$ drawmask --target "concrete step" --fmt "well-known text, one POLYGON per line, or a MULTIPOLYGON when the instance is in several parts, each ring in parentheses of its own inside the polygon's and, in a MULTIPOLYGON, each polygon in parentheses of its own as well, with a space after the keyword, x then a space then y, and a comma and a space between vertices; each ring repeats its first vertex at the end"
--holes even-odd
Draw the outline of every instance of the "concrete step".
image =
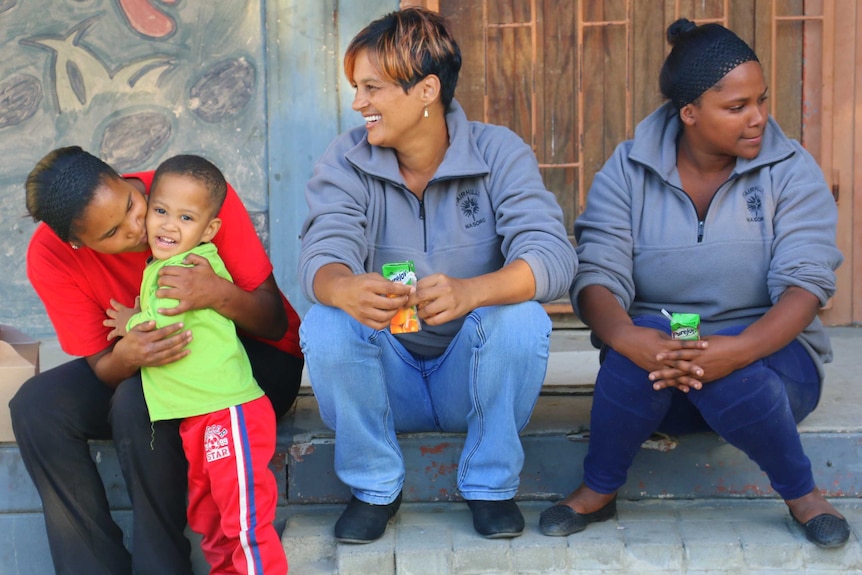
MULTIPOLYGON (((859 532, 855 528, 847 545, 839 550, 821 550, 806 540, 800 527, 792 521, 783 503, 775 500, 710 499, 665 501, 655 500, 619 501, 617 518, 589 526, 586 531, 563 538, 543 536, 538 529, 538 516, 549 504, 535 501, 520 503, 527 524, 523 536, 509 540, 487 540, 475 534, 469 511, 463 503, 405 503, 380 540, 366 545, 338 544, 332 536, 332 528, 343 505, 288 505, 288 519, 283 541, 292 573, 307 575, 414 575, 545 574, 612 575, 632 574, 747 575, 797 573, 828 575, 862 574, 862 545, 859 532)), ((862 505, 854 499, 833 500, 852 525, 862 525, 862 505)))
MULTIPOLYGON (((619 495, 626 499, 657 498, 691 499, 698 498, 774 497, 765 474, 741 452, 713 433, 701 433, 678 437, 656 436, 644 444, 619 495)), ((592 398, 588 395, 541 395, 530 422, 521 435, 526 457, 517 498, 525 500, 557 500, 580 484, 589 436, 589 412, 592 398)), ((302 396, 290 421, 280 427, 279 445, 287 445, 287 501, 292 504, 332 503, 349 501, 350 492, 337 478, 333 469, 335 434, 322 424, 314 396, 302 396)), ((405 464, 406 475, 403 495, 406 502, 459 501, 455 475, 465 435, 452 433, 411 433, 398 435, 405 464)), ((862 492, 862 432, 819 427, 802 431, 802 441, 813 465, 817 484, 831 497, 858 497, 862 492)))
MULTIPOLYGON (((848 518, 855 531, 848 546, 838 551, 823 551, 806 542, 758 469, 745 456, 710 433, 675 438, 654 438, 640 453, 620 497, 618 518, 567 538, 548 538, 537 532, 538 513, 579 484, 588 431, 591 386, 599 363, 585 330, 555 330, 551 342, 551 357, 543 395, 524 435, 526 458, 519 500, 528 522, 525 535, 510 541, 488 541, 474 534, 467 506, 458 500, 453 474, 463 440, 459 434, 407 434, 400 438, 408 463, 404 506, 381 541, 361 546, 336 545, 331 530, 349 495, 332 470, 334 435, 321 423, 308 382, 293 414, 280 422, 278 452, 272 463, 280 488, 276 525, 284 525, 283 540, 294 575, 365 573, 436 574, 522 573, 613 574, 634 573, 750 574, 807 573, 818 575, 845 573, 862 575, 860 539, 856 526, 862 527, 862 395, 858 391, 862 329, 831 328, 836 361, 827 366, 827 380, 819 408, 799 426, 805 448, 813 464, 818 484, 848 518)), ((0 526, 0 574, 39 575, 52 572, 39 499, 23 467, 15 443, 0 444, 0 526)), ((112 442, 94 442, 90 449, 102 475, 113 513, 129 539, 130 508, 112 442)), ((67 359, 52 341, 43 342, 42 361, 45 369, 67 359)), ((208 573, 195 543, 195 573, 208 573)))
MULTIPOLYGON (((543 391, 530 422, 522 434, 526 459, 518 497, 527 500, 555 500, 568 492, 581 481, 581 466, 588 443, 592 385, 598 368, 598 354, 589 341, 588 330, 556 330, 552 333, 549 366, 543 391)), ((645 444, 620 495, 625 498, 708 498, 774 496, 764 474, 747 457, 712 433, 672 437, 657 437, 645 444)), ((858 394, 859 347, 862 342, 862 330, 855 328, 831 328, 836 360, 826 366, 827 377, 819 407, 799 427, 806 452, 812 461, 817 483, 831 497, 860 497, 862 489, 862 394, 858 394)), ((279 427, 279 445, 286 448, 286 499, 292 504, 347 502, 350 494, 333 473, 334 433, 322 424, 313 395, 300 396, 294 413, 279 427)), ((454 478, 463 439, 461 434, 419 433, 401 435, 399 441, 406 461, 405 501, 458 501, 454 478)))
POLYGON ((686 573, 691 575, 804 573, 814 575, 862 574, 862 544, 858 525, 862 527, 862 426, 858 388, 860 329, 832 329, 837 361, 827 366, 827 381, 819 409, 800 425, 803 443, 812 461, 818 485, 848 519, 853 530, 849 543, 840 550, 821 550, 809 542, 769 487, 764 474, 745 456, 713 434, 696 434, 679 438, 657 437, 645 444, 619 497, 617 518, 566 538, 545 537, 538 532, 538 513, 579 484, 588 435, 590 388, 598 361, 584 345, 583 334, 557 334, 544 393, 523 436, 526 458, 518 499, 527 523, 525 534, 513 540, 486 540, 475 534, 467 506, 458 500, 453 474, 463 439, 457 434, 405 434, 399 438, 407 464, 405 503, 381 540, 367 545, 336 544, 331 532, 350 494, 332 472, 334 436, 320 421, 313 396, 300 398, 291 425, 283 427, 279 443, 291 445, 286 457, 287 491, 286 522, 283 541, 293 573, 318 575, 365 573, 406 575, 547 574, 604 575, 686 573))

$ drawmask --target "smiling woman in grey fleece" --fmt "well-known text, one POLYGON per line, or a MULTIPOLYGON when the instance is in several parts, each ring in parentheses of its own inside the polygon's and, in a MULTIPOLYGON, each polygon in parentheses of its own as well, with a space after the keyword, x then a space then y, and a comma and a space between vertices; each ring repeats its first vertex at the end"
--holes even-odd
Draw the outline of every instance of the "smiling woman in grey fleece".
POLYGON ((540 528, 547 535, 567 535, 615 515, 615 497, 642 442, 654 432, 682 433, 713 430, 757 462, 810 540, 822 547, 841 547, 849 537, 849 525, 817 489, 795 425, 818 405, 824 364, 832 358, 829 340, 816 314, 835 291, 835 273, 843 258, 835 245, 836 207, 817 163, 797 142, 788 139, 767 112, 767 86, 757 56, 738 36, 718 24, 699 25, 682 19, 669 26, 668 39, 673 46, 660 76, 661 92, 670 100, 640 123, 633 140, 621 144, 594 180, 585 210, 574 225, 580 266, 570 294, 574 307, 603 346, 592 411, 589 450, 584 462, 584 482, 573 493, 541 514, 540 528), (700 314, 700 341, 674 340, 664 310, 700 314))
POLYGON ((533 150, 517 135, 504 127, 470 121, 454 96, 462 55, 446 21, 436 12, 414 7, 390 13, 368 25, 348 44, 343 70, 355 90, 354 108, 364 124, 337 137, 319 161, 305 191, 309 211, 304 226, 298 274, 305 294, 314 304, 304 316, 300 338, 321 417, 335 432, 335 471, 353 496, 334 526, 335 539, 343 543, 367 543, 379 539, 400 507, 406 472, 397 432, 433 431, 467 433, 457 468, 457 489, 471 511, 475 531, 486 538, 513 538, 524 532, 524 518, 515 500, 525 456, 519 434, 528 421, 546 375, 551 321, 540 304, 566 295, 577 267, 576 253, 566 234, 562 211, 553 194, 545 188, 533 150), (416 286, 391 281, 381 273, 383 265, 407 260, 415 264, 416 286), (415 306, 422 327, 416 332, 390 329, 399 308, 415 306))

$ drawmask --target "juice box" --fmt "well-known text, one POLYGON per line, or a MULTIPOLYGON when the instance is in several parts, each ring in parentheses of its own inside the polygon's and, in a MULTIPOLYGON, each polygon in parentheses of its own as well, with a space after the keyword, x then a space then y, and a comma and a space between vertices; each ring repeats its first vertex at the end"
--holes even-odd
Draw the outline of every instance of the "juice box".
POLYGON ((699 314, 687 313, 673 313, 671 320, 671 330, 673 339, 688 340, 696 340, 700 339, 699 328, 700 319, 699 314))
MULTIPOLYGON (((382 275, 389 280, 409 285, 415 286, 417 281, 413 260, 383 264, 382 269, 382 275)), ((392 319, 390 323, 390 331, 394 334, 418 332, 421 328, 417 309, 414 305, 410 307, 401 308, 392 319)))

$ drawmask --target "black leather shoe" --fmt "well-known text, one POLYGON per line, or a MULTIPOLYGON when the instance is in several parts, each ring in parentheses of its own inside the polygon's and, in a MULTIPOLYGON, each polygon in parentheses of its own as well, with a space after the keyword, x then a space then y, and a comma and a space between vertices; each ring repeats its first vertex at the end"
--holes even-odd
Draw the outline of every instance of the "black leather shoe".
POLYGON ((377 505, 366 503, 353 496, 347 507, 336 522, 334 530, 336 540, 345 543, 369 543, 378 539, 383 535, 390 519, 395 516, 401 504, 402 496, 400 492, 394 501, 385 505, 377 505))
POLYGON ((540 516, 539 526, 542 533, 548 536, 565 536, 582 531, 591 523, 609 520, 616 515, 616 496, 608 504, 594 512, 585 514, 578 513, 566 505, 558 504, 543 511, 540 516))
POLYGON ((804 524, 791 514, 795 522, 803 526, 807 539, 819 547, 824 548, 837 548, 842 546, 848 541, 850 533, 849 525, 846 519, 833 515, 824 513, 816 516, 804 524))
POLYGON ((513 538, 522 534, 525 524, 523 516, 513 499, 499 501, 481 500, 465 500, 472 513, 474 529, 484 537, 493 539, 498 538, 513 538))

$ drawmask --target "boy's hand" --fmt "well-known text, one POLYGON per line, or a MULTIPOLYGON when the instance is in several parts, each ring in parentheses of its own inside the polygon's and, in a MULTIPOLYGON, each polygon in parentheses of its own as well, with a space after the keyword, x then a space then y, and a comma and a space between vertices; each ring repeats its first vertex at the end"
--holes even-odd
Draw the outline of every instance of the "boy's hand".
POLYGON ((135 304, 134 308, 127 307, 112 299, 110 301, 112 307, 106 310, 107 319, 103 322, 104 326, 112 328, 107 337, 108 341, 120 337, 125 337, 127 333, 126 327, 129 320, 133 315, 140 312, 140 296, 135 298, 135 304))

